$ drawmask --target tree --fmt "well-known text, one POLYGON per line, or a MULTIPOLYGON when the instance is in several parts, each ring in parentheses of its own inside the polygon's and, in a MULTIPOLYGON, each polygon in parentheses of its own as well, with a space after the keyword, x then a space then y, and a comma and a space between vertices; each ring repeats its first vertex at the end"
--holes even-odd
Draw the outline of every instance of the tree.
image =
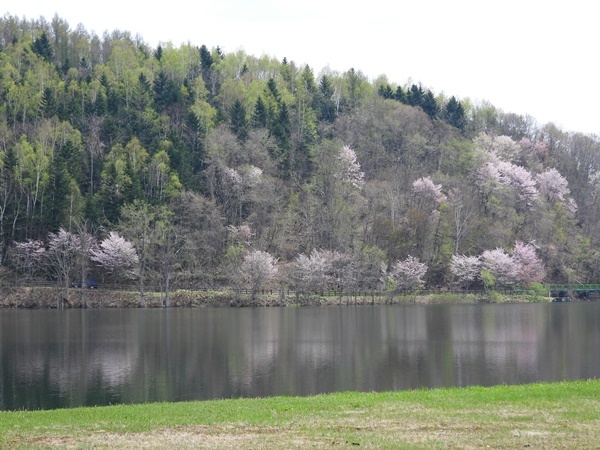
POLYGON ((123 207, 121 213, 121 220, 119 226, 124 235, 128 237, 135 246, 138 257, 136 269, 139 281, 140 307, 145 307, 145 284, 150 266, 152 255, 152 247, 155 241, 155 230, 156 213, 148 204, 139 200, 134 201, 134 202, 123 207))
POLYGON ((480 273, 482 263, 479 257, 473 256, 458 255, 454 254, 452 257, 450 265, 450 271, 457 281, 459 283, 467 289, 476 280, 480 273))
POLYGON ((248 121, 246 115, 246 111, 240 100, 236 100, 231 108, 230 113, 231 130, 241 141, 245 141, 248 135, 248 121))
POLYGON ((421 100, 420 104, 424 112, 432 119, 436 118, 438 114, 438 107, 437 103, 433 94, 430 90, 427 90, 421 100))
POLYGON ((482 268, 488 272, 493 277, 496 285, 507 286, 515 283, 518 276, 518 270, 519 268, 514 259, 501 248, 495 248, 497 249, 484 251, 481 256, 482 268))
POLYGON ((27 280, 32 281, 36 274, 43 266, 43 260, 45 253, 44 243, 39 240, 28 239, 26 242, 14 242, 11 253, 11 259, 17 271, 25 273, 27 280))
POLYGON ((32 46, 32 50, 41 57, 48 62, 52 62, 53 57, 54 53, 51 44, 45 31, 39 36, 39 37, 35 39, 32 46))
POLYGON ((64 289, 64 296, 57 296, 57 308, 61 308, 64 304, 64 301, 69 301, 69 290, 71 283, 73 271, 77 268, 78 257, 81 250, 81 241, 78 235, 60 228, 58 232, 49 234, 48 250, 45 254, 48 262, 47 267, 50 272, 57 280, 58 286, 62 285, 64 289))
POLYGON ((466 125, 466 119, 464 110, 462 105, 453 95, 446 105, 444 113, 444 118, 447 123, 464 132, 466 125))
POLYGON ((277 273, 276 259, 268 253, 260 250, 252 250, 245 255, 243 260, 242 271, 243 276, 246 282, 250 286, 251 292, 251 297, 252 301, 256 301, 256 296, 264 284, 271 279, 274 278, 277 273))
POLYGON ((112 230, 107 237, 101 241, 100 248, 91 250, 91 259, 115 278, 115 283, 118 277, 131 278, 136 276, 135 267, 136 269, 139 259, 136 250, 132 242, 126 239, 116 232, 112 230))
POLYGON ((328 262, 326 257, 321 251, 313 250, 309 256, 302 254, 298 255, 294 261, 291 273, 291 278, 296 290, 296 295, 323 292, 327 281, 328 262))
POLYGON ((550 202, 554 203, 556 202, 565 203, 566 199, 565 197, 570 193, 568 186, 568 182, 555 168, 551 168, 537 175, 536 178, 540 190, 550 202))
POLYGON ((255 128, 266 128, 268 121, 267 108, 263 99, 262 96, 259 96, 256 102, 252 116, 251 124, 255 128))
POLYGON ((354 188, 361 189, 364 184, 364 173, 361 169, 360 165, 357 161, 357 157, 355 151, 345 144, 342 148, 340 153, 337 157, 339 164, 339 168, 335 175, 338 179, 354 188))
POLYGON ((399 260, 392 266, 388 276, 393 282, 395 287, 395 291, 404 291, 413 290, 421 287, 425 284, 424 277, 428 269, 427 265, 420 262, 418 258, 413 257, 409 255, 405 260, 399 260))
POLYGON ((543 281, 545 274, 545 270, 542 262, 532 244, 527 244, 520 241, 516 241, 512 256, 512 257, 517 266, 517 281, 528 287, 532 283, 543 281))
POLYGON ((437 203, 441 203, 446 200, 446 196, 442 192, 442 185, 437 185, 432 181, 430 177, 423 177, 413 182, 413 192, 420 195, 424 197, 432 200, 437 203))

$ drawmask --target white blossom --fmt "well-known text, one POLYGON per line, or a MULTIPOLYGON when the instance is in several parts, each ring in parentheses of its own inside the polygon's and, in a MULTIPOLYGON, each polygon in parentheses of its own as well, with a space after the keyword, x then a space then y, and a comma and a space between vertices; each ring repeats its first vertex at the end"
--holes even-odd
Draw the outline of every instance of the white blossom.
POLYGON ((337 158, 340 163, 340 170, 335 176, 344 182, 347 183, 356 188, 361 189, 364 184, 364 172, 361 171, 360 165, 357 161, 356 152, 346 145, 345 144, 337 158))
POLYGON ((110 273, 120 273, 129 276, 134 276, 133 269, 138 262, 138 256, 135 248, 133 244, 115 232, 110 232, 108 236, 100 244, 100 249, 91 249, 91 259, 107 270, 110 273))
POLYGON ((241 184, 243 180, 242 177, 236 169, 228 167, 225 167, 223 170, 225 178, 233 184, 237 185, 241 184))
POLYGON ((426 264, 420 262, 418 258, 413 257, 409 255, 405 260, 399 260, 393 265, 389 274, 389 277, 394 281, 396 290, 408 290, 420 287, 425 284, 424 277, 428 269, 426 264))
POLYGON ((430 177, 423 177, 418 179, 413 182, 413 192, 416 194, 420 194, 432 199, 438 203, 442 203, 446 200, 446 196, 442 192, 442 184, 437 185, 432 181, 430 177))
POLYGON ((472 282, 476 280, 480 272, 482 263, 479 257, 475 256, 456 255, 452 255, 450 266, 450 271, 457 279, 460 282, 468 287, 472 282))
POLYGON ((243 277, 250 286, 252 291, 252 298, 254 298, 265 282, 275 277, 277 273, 276 259, 268 253, 260 250, 253 250, 245 255, 242 268, 243 277))

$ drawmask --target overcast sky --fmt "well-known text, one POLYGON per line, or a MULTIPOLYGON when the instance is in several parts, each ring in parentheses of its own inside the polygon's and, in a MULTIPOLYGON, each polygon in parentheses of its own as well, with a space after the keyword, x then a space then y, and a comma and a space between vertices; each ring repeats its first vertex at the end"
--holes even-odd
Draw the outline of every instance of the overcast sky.
POLYGON ((177 0, 156 3, 109 0, 97 3, 68 0, 27 0, 0 7, 0 12, 30 18, 45 17, 48 21, 56 14, 67 21, 73 30, 79 23, 98 34, 118 29, 141 35, 144 40, 154 47, 160 42, 204 44, 211 48, 219 45, 226 53, 241 49, 256 57, 266 54, 281 60, 284 56, 298 65, 309 64, 317 76, 325 66, 342 73, 352 67, 361 71, 372 80, 383 74, 392 82, 403 84, 410 80, 432 90, 436 94, 443 93, 478 102, 486 100, 506 112, 532 115, 540 125, 552 121, 564 130, 600 134, 598 58, 599 29, 598 20, 600 7, 592 0, 551 0, 421 0, 417 2, 374 0, 355 2, 335 0, 197 0, 192 2, 177 0))

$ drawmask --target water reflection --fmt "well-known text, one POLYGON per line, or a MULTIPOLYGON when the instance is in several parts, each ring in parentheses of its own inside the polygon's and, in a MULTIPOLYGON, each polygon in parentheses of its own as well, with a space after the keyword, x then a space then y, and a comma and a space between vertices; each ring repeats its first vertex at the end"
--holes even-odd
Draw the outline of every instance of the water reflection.
POLYGON ((345 390, 392 390, 422 387, 506 384, 599 377, 600 359, 595 356, 600 340, 600 303, 573 304, 387 306, 381 307, 217 309, 19 311, 0 311, 0 409, 38 409, 123 402, 174 401, 245 396, 302 395, 345 390))

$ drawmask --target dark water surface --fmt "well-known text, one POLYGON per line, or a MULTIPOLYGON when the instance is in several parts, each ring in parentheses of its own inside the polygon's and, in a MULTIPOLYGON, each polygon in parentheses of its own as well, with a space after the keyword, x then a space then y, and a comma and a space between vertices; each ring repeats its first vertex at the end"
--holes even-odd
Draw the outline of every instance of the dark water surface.
POLYGON ((427 387, 507 384, 594 378, 600 377, 600 303, 571 303, 564 304, 456 305, 417 305, 303 308, 137 309, 63 310, 0 310, 0 409, 40 409, 121 403, 194 400, 248 396, 303 395, 349 390, 368 391, 396 390, 427 387))

